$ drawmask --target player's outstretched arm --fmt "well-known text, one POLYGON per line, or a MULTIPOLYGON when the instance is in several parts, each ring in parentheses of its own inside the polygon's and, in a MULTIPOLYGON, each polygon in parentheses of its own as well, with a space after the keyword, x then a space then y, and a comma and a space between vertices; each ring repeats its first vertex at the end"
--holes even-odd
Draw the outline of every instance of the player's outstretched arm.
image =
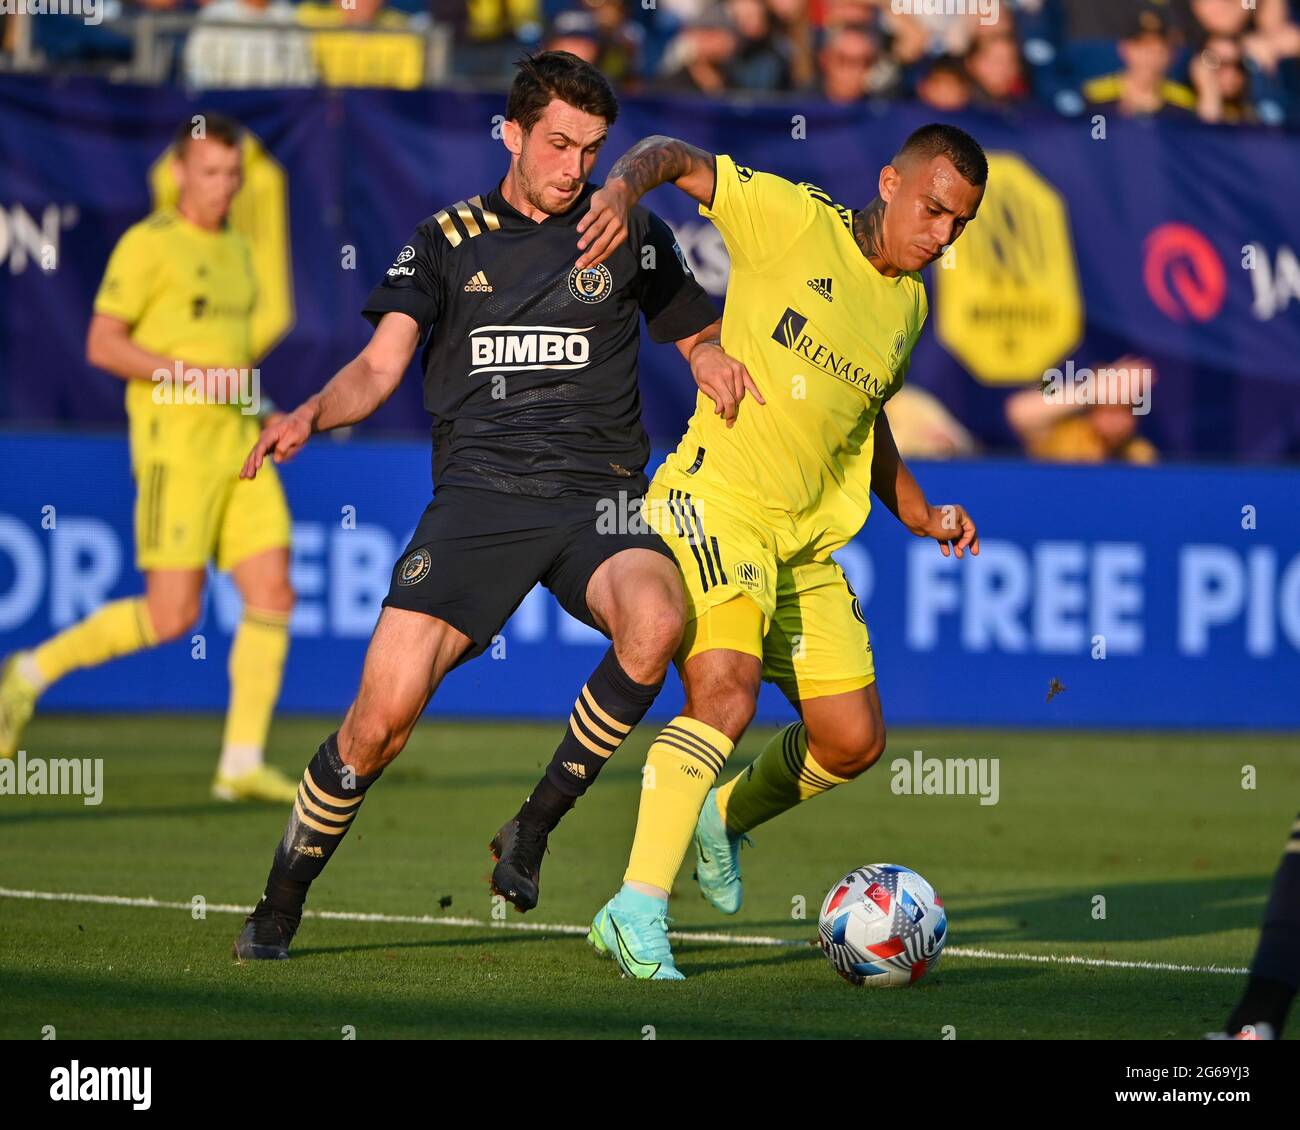
POLYGON ((292 412, 272 419, 264 429, 241 470, 241 478, 253 479, 268 453, 277 464, 291 458, 314 433, 354 424, 368 417, 384 403, 398 386, 419 342, 419 328, 414 318, 399 312, 390 312, 383 316, 366 347, 328 382, 321 392, 310 397, 292 412))
POLYGON ((593 193, 587 214, 578 225, 580 257, 576 266, 583 268, 599 264, 627 238, 628 212, 647 191, 662 184, 672 183, 699 202, 708 205, 713 201, 716 179, 716 164, 714 155, 679 139, 658 135, 644 139, 633 146, 615 162, 602 188, 593 193))
POLYGON ((873 428, 875 433, 872 468, 872 490, 909 531, 918 537, 932 537, 936 539, 944 556, 954 553, 960 559, 968 547, 973 556, 979 553, 978 533, 974 522, 964 508, 956 504, 933 506, 928 503, 923 491, 900 456, 883 407, 877 415, 873 428))

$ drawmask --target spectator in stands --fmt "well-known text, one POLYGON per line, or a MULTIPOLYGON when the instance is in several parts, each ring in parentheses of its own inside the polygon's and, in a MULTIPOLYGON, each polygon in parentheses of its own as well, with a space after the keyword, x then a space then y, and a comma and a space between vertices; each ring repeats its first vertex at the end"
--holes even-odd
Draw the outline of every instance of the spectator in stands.
POLYGON ((198 88, 280 87, 312 85, 317 77, 306 35, 296 28, 295 6, 287 0, 211 0, 197 15, 198 24, 188 37, 184 52, 184 66, 187 85, 198 88))
POLYGON ((1250 82, 1245 69, 1240 41, 1230 36, 1214 36, 1207 40, 1203 48, 1193 57, 1189 69, 1197 101, 1196 114, 1205 122, 1234 124, 1258 122, 1259 118, 1250 95, 1250 82))
POLYGON ((764 0, 726 0, 725 7, 737 34, 737 50, 728 68, 728 87, 733 90, 756 92, 785 91, 791 89, 791 80, 788 47, 784 42, 764 0))
POLYGON ((882 59, 878 40, 868 29, 860 25, 849 25, 830 30, 818 55, 822 78, 822 92, 825 98, 836 104, 851 104, 871 95, 885 96, 897 86, 897 71, 888 60, 882 59))
POLYGON ((600 34, 594 18, 588 11, 567 10, 557 14, 551 24, 543 48, 548 51, 567 51, 591 65, 596 65, 600 55, 600 34))
POLYGON ((817 56, 815 31, 810 10, 810 0, 767 0, 769 11, 781 38, 785 42, 789 63, 791 88, 798 90, 809 90, 817 85, 817 56))
POLYGON ((640 84, 639 60, 643 41, 642 27, 626 19, 622 0, 610 0, 604 3, 586 4, 583 8, 558 12, 551 23, 545 45, 546 49, 567 51, 596 67, 624 90, 636 90, 640 84))
POLYGON ((965 61, 967 71, 972 81, 972 100, 975 105, 984 108, 1006 108, 1025 102, 1030 92, 1019 45, 1013 34, 977 35, 965 61))
MULTIPOLYGON (((1110 461, 1149 465, 1158 461, 1158 453, 1152 444, 1137 433, 1138 417, 1129 403, 1081 404, 1072 402, 1074 397, 1048 395, 1044 388, 1036 386, 1012 394, 1004 404, 1007 421, 1031 457, 1047 461, 1093 463, 1110 461)), ((1109 366, 1098 367, 1097 374, 1112 370, 1121 373, 1126 381, 1145 375, 1147 392, 1154 381, 1154 369, 1150 360, 1127 355, 1109 366)))
POLYGON ((730 18, 724 11, 713 10, 687 25, 668 47, 664 62, 664 76, 660 85, 665 91, 682 93, 721 94, 728 88, 729 68, 739 46, 736 30, 730 18))
POLYGON ((921 102, 932 109, 946 113, 961 112, 969 107, 972 96, 972 83, 962 60, 950 55, 940 57, 933 62, 917 85, 916 92, 921 102))
POLYGON ((599 51, 596 65, 610 81, 626 90, 634 90, 639 84, 641 72, 640 61, 643 48, 644 32, 641 26, 631 20, 628 15, 626 0, 581 0, 585 9, 592 17, 598 30, 599 51))
POLYGON ((1266 121, 1275 125, 1284 118, 1288 99, 1287 79, 1297 79, 1295 59, 1300 55, 1300 28, 1290 20, 1285 0, 1260 0, 1258 10, 1230 0, 1191 0, 1192 40, 1197 52, 1189 69, 1197 97, 1197 113, 1203 120, 1229 123, 1266 121))
POLYGON ((515 60, 523 49, 535 49, 540 43, 543 32, 542 4, 541 0, 448 0, 426 0, 432 18, 451 31, 454 45, 451 54, 451 67, 455 76, 462 79, 507 85, 515 60))
POLYGON ((1092 80, 1084 85, 1083 96, 1090 105, 1102 110, 1113 108, 1124 117, 1185 116, 1195 111, 1196 97, 1191 89, 1166 77, 1174 55, 1168 27, 1163 17, 1152 9, 1145 9, 1138 15, 1136 27, 1119 42, 1118 49, 1124 70, 1092 80))
POLYGON ((421 35, 413 34, 407 14, 385 9, 385 0, 350 0, 348 7, 342 7, 337 0, 304 0, 295 7, 299 23, 315 32, 309 38, 314 64, 321 82, 330 86, 416 88, 423 82, 425 43, 421 35))
POLYGON ((962 57, 967 53, 980 26, 991 27, 1011 20, 1009 5, 1003 3, 989 8, 990 18, 997 17, 992 24, 982 24, 977 5, 969 3, 964 5, 926 3, 898 4, 885 0, 876 0, 883 22, 893 42, 893 54, 903 64, 912 64, 927 56, 933 57, 947 55, 962 57))

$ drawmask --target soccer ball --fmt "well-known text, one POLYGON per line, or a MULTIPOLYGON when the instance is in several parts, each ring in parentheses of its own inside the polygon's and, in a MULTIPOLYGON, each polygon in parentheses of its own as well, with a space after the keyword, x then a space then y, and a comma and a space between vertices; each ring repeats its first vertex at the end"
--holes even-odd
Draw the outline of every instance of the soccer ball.
POLYGON ((874 864, 851 871, 832 887, 822 904, 819 920, 820 944, 834 970, 855 986, 896 987, 913 984, 938 965, 947 934, 946 910, 934 888, 916 872, 896 864, 874 864))

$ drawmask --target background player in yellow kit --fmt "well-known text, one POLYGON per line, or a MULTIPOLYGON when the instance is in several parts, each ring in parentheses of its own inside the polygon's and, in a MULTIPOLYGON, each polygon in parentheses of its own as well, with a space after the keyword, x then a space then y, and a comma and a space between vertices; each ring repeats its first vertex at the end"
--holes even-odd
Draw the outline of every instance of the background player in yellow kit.
POLYGON ((628 208, 653 186, 670 182, 694 198, 724 238, 731 260, 721 345, 748 368, 765 401, 746 399, 729 422, 700 399, 682 442, 656 474, 644 506, 682 567, 688 597, 688 628, 677 658, 686 692, 684 712, 663 728, 649 751, 634 844, 621 891, 597 913, 588 941, 615 956, 625 974, 645 979, 679 979, 665 930, 668 893, 694 833, 700 890, 715 907, 731 914, 740 906, 739 846, 751 828, 864 772, 884 751, 885 733, 867 629, 859 602, 831 554, 850 540, 867 518, 872 490, 916 536, 937 538, 944 554, 978 553, 976 526, 961 506, 931 506, 899 456, 881 406, 899 389, 928 309, 920 271, 957 239, 980 205, 989 169, 975 139, 952 126, 930 125, 917 130, 879 175, 879 197, 855 213, 813 185, 797 185, 667 137, 645 139, 616 162, 581 226, 579 267, 598 262, 622 241, 628 208), (719 789, 711 787, 753 715, 762 678, 777 683, 801 716, 768 744, 754 765, 719 789))
POLYGON ((245 605, 229 657, 230 701, 213 793, 220 799, 293 800, 298 782, 263 764, 263 749, 282 678, 293 598, 289 577, 290 520, 281 485, 272 470, 255 480, 239 480, 243 459, 259 435, 259 383, 251 378, 250 321, 257 295, 249 241, 226 223, 242 181, 241 132, 237 124, 212 113, 184 123, 173 140, 173 171, 180 189, 177 206, 159 210, 127 230, 112 253, 95 304, 87 340, 87 360, 125 381, 133 473, 137 484, 135 527, 137 567, 146 575, 145 596, 115 600, 37 647, 10 657, 0 681, 0 756, 12 757, 40 692, 67 673, 183 636, 198 618, 209 560, 231 573, 245 605))

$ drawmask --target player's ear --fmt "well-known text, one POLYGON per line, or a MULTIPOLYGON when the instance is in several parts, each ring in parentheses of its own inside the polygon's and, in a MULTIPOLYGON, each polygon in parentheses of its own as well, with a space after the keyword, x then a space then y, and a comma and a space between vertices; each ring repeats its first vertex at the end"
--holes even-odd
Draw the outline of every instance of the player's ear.
POLYGON ((511 119, 505 121, 502 126, 502 137, 507 150, 516 157, 520 155, 522 151, 524 136, 524 132, 518 121, 511 119))
POLYGON ((879 176, 878 187, 879 196, 884 202, 888 203, 896 193, 902 176, 894 165, 890 164, 882 168, 879 176))

